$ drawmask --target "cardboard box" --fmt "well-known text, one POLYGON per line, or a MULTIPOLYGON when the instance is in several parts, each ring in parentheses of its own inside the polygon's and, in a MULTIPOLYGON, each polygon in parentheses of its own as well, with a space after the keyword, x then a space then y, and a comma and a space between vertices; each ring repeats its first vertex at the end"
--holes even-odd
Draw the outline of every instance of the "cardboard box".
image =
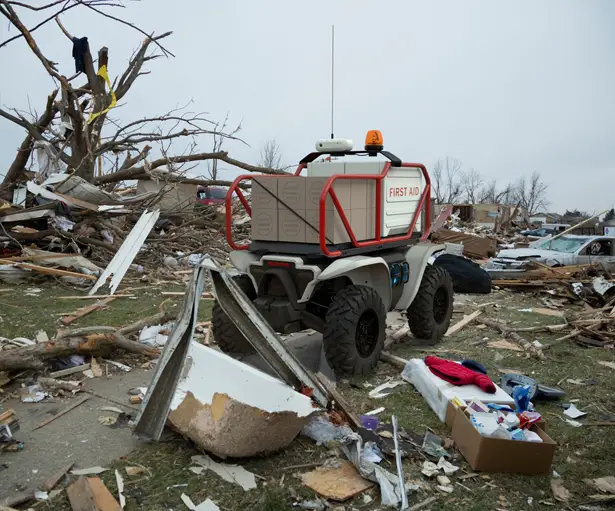
MULTIPOLYGON (((336 211, 328 210, 326 213, 326 237, 327 244, 338 244, 350 242, 350 239, 340 218, 336 211)), ((306 235, 305 239, 306 243, 319 243, 320 218, 319 211, 306 211, 305 217, 307 221, 318 230, 313 229, 306 224, 306 235)))
MULTIPOLYGON (((452 429, 454 425, 457 411, 459 408, 449 401, 446 412, 445 420, 445 424, 452 429)), ((547 425, 543 417, 541 420, 536 422, 535 425, 539 427, 542 431, 547 432, 547 425)), ((461 410, 465 410, 462 407, 461 410)))
POLYGON ((351 192, 350 203, 350 209, 365 209, 368 207, 367 200, 367 190, 368 180, 355 179, 350 181, 351 192))
POLYGON ((251 240, 270 241, 278 241, 278 209, 265 209, 253 207, 251 226, 251 240))
POLYGON ((306 178, 299 176, 295 177, 278 178, 278 184, 277 195, 281 202, 278 201, 278 210, 286 209, 286 206, 294 210, 306 210, 306 178))
MULTIPOLYGON (((305 209, 309 211, 319 211, 320 197, 323 189, 329 177, 306 177, 306 205, 305 209)), ((351 190, 352 186, 350 181, 346 180, 339 180, 334 183, 333 187, 342 207, 346 211, 351 209, 351 190)), ((330 210, 334 209, 333 200, 328 196, 325 209, 330 210)))
POLYGON ((430 407, 444 423, 446 419, 447 411, 450 401, 457 397, 467 402, 477 400, 486 403, 494 403, 503 405, 514 406, 514 400, 506 392, 496 385, 496 394, 488 394, 475 385, 456 386, 434 375, 425 364, 423 359, 411 359, 402 372, 402 379, 412 384, 419 392, 430 407))
POLYGON ((277 201, 276 197, 278 193, 278 182, 280 178, 276 177, 268 177, 259 176, 252 179, 251 204, 253 210, 259 211, 262 209, 277 209, 277 201))
POLYGON ((457 407, 451 436, 460 451, 473 470, 487 472, 516 473, 532 475, 550 474, 556 446, 555 442, 538 426, 534 426, 530 429, 538 434, 543 441, 542 443, 510 440, 483 437, 472 424, 464 411, 457 407))
POLYGON ((306 239, 306 223, 305 221, 306 213, 305 209, 301 210, 295 209, 291 210, 282 206, 278 210, 278 241, 283 242, 305 243, 306 239))

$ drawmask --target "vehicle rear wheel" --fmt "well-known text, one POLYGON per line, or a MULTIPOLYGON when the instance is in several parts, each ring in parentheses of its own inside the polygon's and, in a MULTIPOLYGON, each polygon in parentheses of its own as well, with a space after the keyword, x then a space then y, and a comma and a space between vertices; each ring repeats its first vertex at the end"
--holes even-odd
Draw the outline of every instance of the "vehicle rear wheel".
POLYGON ((449 327, 453 311, 453 283, 449 274, 444 268, 429 265, 425 270, 418 292, 407 312, 410 330, 415 337, 429 341, 429 344, 433 344, 442 339, 449 327))
MULTIPOLYGON (((252 345, 246 339, 229 318, 216 301, 212 310, 212 333, 217 344, 224 353, 231 354, 249 354, 255 351, 252 345)), ((256 293, 252 281, 248 275, 238 275, 232 278, 251 302, 256 298, 256 293)))
POLYGON ((381 298, 375 290, 369 287, 352 285, 341 290, 335 295, 327 312, 323 337, 323 343, 326 359, 331 368, 340 376, 365 375, 371 372, 376 366, 380 358, 384 345, 386 322, 386 312, 381 298))

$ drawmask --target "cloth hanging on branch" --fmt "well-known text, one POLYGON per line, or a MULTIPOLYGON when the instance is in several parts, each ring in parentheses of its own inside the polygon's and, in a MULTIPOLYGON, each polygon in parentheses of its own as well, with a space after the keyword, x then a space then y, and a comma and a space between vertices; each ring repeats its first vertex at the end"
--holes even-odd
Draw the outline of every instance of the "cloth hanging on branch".
POLYGON ((110 105, 106 108, 101 111, 96 113, 92 112, 89 117, 88 124, 92 122, 98 117, 103 114, 108 112, 108 111, 116 106, 117 101, 115 93, 112 88, 107 69, 106 65, 102 65, 98 70, 97 75, 104 79, 109 89, 110 94, 112 99, 110 105))
POLYGON ((87 37, 80 38, 72 37, 73 46, 72 55, 74 59, 75 63, 75 67, 76 73, 85 72, 85 68, 84 55, 88 50, 89 46, 87 37))

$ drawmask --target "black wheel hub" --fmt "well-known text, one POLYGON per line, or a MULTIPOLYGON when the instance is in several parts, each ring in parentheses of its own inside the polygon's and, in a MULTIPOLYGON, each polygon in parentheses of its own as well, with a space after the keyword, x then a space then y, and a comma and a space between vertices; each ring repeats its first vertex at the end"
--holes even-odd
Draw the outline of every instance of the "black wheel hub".
POLYGON ((379 334, 380 321, 376 312, 372 310, 367 310, 361 316, 357 324, 355 337, 357 350, 361 357, 366 358, 370 356, 376 347, 379 334))
POLYGON ((433 306, 433 311, 434 319, 436 323, 441 324, 445 319, 447 314, 448 304, 448 290, 444 287, 439 287, 434 295, 433 306))

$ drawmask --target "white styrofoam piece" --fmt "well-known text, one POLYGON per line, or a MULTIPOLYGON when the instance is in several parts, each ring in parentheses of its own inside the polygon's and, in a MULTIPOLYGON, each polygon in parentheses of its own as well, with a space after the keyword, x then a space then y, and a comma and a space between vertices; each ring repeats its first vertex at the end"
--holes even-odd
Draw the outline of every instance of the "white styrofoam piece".
POLYGON ((102 286, 106 284, 108 278, 111 277, 110 288, 109 294, 113 294, 119 285, 130 265, 134 259, 157 221, 160 214, 160 210, 156 210, 149 212, 146 209, 126 238, 118 251, 88 294, 91 296, 102 286))
POLYGON ((484 403, 490 403, 514 406, 514 400, 506 392, 496 385, 497 390, 495 394, 484 393, 477 385, 456 386, 434 375, 421 359, 410 359, 401 375, 403 379, 413 384, 442 422, 444 422, 449 401, 456 397, 468 402, 472 400, 478 400, 484 403))
POLYGON ((177 409, 189 390, 200 403, 211 404, 216 393, 228 395, 231 399, 260 409, 270 413, 285 411, 295 412, 299 417, 306 417, 315 411, 310 398, 297 392, 281 381, 248 365, 217 351, 192 341, 186 360, 186 365, 171 404, 171 410, 177 409))

